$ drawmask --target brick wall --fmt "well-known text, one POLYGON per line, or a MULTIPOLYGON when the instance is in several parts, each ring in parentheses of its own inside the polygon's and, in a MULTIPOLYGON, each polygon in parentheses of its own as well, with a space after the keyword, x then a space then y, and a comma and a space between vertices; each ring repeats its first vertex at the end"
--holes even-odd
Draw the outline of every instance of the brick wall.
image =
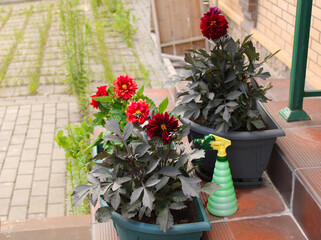
MULTIPOLYGON (((253 36, 261 45, 267 49, 273 50, 276 48, 283 50, 277 56, 282 63, 289 68, 291 67, 291 62, 293 46, 294 32, 296 9, 296 4, 297 0, 215 0, 217 1, 212 0, 212 3, 218 3, 218 7, 225 7, 224 14, 232 20, 242 18, 242 19, 238 24, 241 31, 245 31, 248 33, 254 33, 253 36), (258 34, 263 36, 259 37, 258 38, 258 34), (230 9, 234 11, 229 11, 230 9)), ((321 89, 321 79, 320 75, 321 69, 321 43, 320 39, 321 27, 321 0, 314 0, 312 12, 309 47, 307 67, 307 81, 316 88, 321 89)), ((279 74, 284 77, 284 72, 279 74)))

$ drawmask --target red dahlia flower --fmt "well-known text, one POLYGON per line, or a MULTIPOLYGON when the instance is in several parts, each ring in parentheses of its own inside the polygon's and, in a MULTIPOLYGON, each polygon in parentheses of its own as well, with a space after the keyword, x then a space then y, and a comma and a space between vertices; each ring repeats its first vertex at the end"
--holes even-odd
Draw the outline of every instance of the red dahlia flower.
POLYGON ((148 119, 149 111, 149 105, 151 104, 147 103, 146 103, 145 99, 144 101, 140 99, 141 100, 131 102, 128 106, 126 112, 125 110, 127 117, 128 115, 127 120, 128 122, 132 121, 133 123, 134 124, 138 122, 141 124, 142 124, 148 119))
MULTIPOLYGON (((108 86, 107 85, 105 86, 101 86, 96 88, 98 89, 96 93, 96 94, 91 96, 91 98, 96 97, 103 96, 107 96, 109 95, 107 91, 108 86)), ((92 107, 98 109, 99 105, 99 102, 93 99, 92 98, 92 103, 91 101, 90 105, 94 106, 92 107)))
POLYGON ((227 33, 228 23, 226 19, 223 15, 219 15, 222 13, 218 8, 214 7, 212 7, 204 15, 201 19, 200 27, 203 35, 207 38, 213 40, 218 39, 223 36, 227 33))
POLYGON ((170 117, 168 113, 166 112, 164 113, 156 113, 158 114, 152 116, 152 119, 149 119, 149 123, 146 127, 146 131, 149 137, 152 139, 156 136, 161 137, 164 144, 165 143, 170 143, 171 139, 169 135, 177 130, 178 126, 178 120, 173 116, 170 117))
POLYGON ((132 78, 130 78, 126 75, 127 76, 119 76, 114 82, 115 87, 114 88, 115 92, 115 96, 121 99, 126 100, 130 99, 136 92, 137 88, 137 85, 135 81, 134 82, 132 78))

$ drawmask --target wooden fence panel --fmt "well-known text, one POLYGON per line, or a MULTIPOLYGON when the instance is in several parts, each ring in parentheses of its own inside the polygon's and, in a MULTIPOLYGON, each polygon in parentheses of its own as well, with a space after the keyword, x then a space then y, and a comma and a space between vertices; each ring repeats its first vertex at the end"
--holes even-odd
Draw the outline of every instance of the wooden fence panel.
POLYGON ((205 40, 200 31, 201 5, 200 0, 152 0, 152 6, 153 24, 156 30, 159 47, 162 53, 177 55, 183 55, 186 50, 192 48, 196 49, 205 47, 205 40))

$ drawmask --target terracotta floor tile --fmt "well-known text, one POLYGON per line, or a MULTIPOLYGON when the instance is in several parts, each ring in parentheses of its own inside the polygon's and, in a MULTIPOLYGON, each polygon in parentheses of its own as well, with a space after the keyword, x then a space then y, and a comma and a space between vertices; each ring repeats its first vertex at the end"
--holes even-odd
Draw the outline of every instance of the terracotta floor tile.
POLYGON ((201 240, 233 240, 235 239, 233 234, 230 228, 229 227, 227 222, 220 222, 218 223, 212 223, 212 230, 205 232, 204 232, 202 237, 201 240))
POLYGON ((282 150, 290 164, 293 169, 308 167, 312 167, 321 166, 321 127, 302 127, 304 128, 284 129, 287 136, 277 139, 277 143, 282 150))
POLYGON ((264 105, 268 111, 283 129, 287 128, 302 127, 321 125, 321 99, 319 98, 305 98, 303 104, 303 108, 310 117, 311 119, 312 120, 293 122, 287 122, 282 118, 280 117, 279 112, 282 109, 288 106, 288 100, 284 101, 270 101, 264 105))
MULTIPOLYGON (((237 212, 233 215, 228 217, 228 219, 243 217, 249 217, 265 215, 270 214, 278 214, 284 212, 285 208, 284 204, 281 198, 275 189, 270 186, 261 186, 261 187, 249 189, 237 189, 235 190, 239 208, 237 212)), ((213 216, 206 210, 207 214, 210 221, 215 221, 224 219, 225 218, 213 216)), ((201 198, 206 209, 208 198, 206 194, 202 193, 201 198)))
POLYGON ((236 221, 232 221, 228 222, 229 229, 232 231, 235 240, 286 240, 290 239, 301 240, 305 240, 305 238, 300 231, 291 217, 287 216, 281 216, 279 217, 271 217, 251 219, 236 221))

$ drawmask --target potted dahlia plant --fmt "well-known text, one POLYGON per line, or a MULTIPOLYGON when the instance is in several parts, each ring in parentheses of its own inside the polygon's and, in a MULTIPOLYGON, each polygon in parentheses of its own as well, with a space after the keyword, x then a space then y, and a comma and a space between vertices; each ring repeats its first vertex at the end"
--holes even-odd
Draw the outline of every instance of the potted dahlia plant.
MULTIPOLYGON (((95 114, 97 118, 97 124, 103 124, 106 130, 94 143, 101 142, 103 148, 92 158, 96 165, 88 175, 89 184, 77 186, 72 194, 74 206, 80 204, 88 195, 93 206, 99 205, 94 217, 100 222, 105 222, 112 219, 120 240, 133 239, 200 239, 203 231, 210 230, 211 227, 199 197, 200 190, 212 195, 220 186, 215 183, 211 182, 199 187, 200 178, 190 176, 189 162, 204 156, 204 151, 197 149, 190 150, 190 146, 186 146, 182 143, 181 139, 189 134, 189 125, 183 125, 179 126, 178 119, 170 113, 165 111, 168 101, 164 101, 160 106, 156 107, 154 103, 139 92, 132 81, 128 80, 120 83, 118 87, 113 89, 99 87, 97 93, 92 96, 92 105, 101 110, 95 114), (111 118, 116 110, 111 107, 118 102, 122 102, 122 107, 117 105, 117 118, 111 118), (129 81, 133 83, 129 88, 129 81), (132 89, 128 96, 130 88, 132 89)), ((118 83, 119 79, 115 81, 115 87, 118 83)))
MULTIPOLYGON (((284 133, 265 110, 261 103, 269 100, 266 96, 267 91, 272 87, 270 82, 262 87, 257 81, 258 77, 264 80, 270 77, 270 73, 264 71, 262 65, 277 53, 270 54, 261 61, 260 57, 251 40, 251 35, 247 36, 243 41, 235 40, 227 34, 228 24, 226 19, 218 8, 214 7, 209 9, 201 19, 200 27, 203 34, 213 46, 209 52, 203 49, 191 50, 185 54, 185 60, 187 64, 185 68, 189 73, 189 77, 179 80, 188 82, 187 87, 177 94, 178 101, 173 112, 180 115, 183 124, 191 123, 191 132, 188 139, 200 138, 211 133, 232 140, 232 146, 228 149, 228 153, 233 180, 236 186, 259 186, 262 181, 262 173, 266 168, 269 161, 272 149, 277 137, 284 136, 284 133)), ((216 157, 216 152, 208 151, 204 160, 198 160, 197 174, 205 180, 210 181, 212 176, 216 157)))

